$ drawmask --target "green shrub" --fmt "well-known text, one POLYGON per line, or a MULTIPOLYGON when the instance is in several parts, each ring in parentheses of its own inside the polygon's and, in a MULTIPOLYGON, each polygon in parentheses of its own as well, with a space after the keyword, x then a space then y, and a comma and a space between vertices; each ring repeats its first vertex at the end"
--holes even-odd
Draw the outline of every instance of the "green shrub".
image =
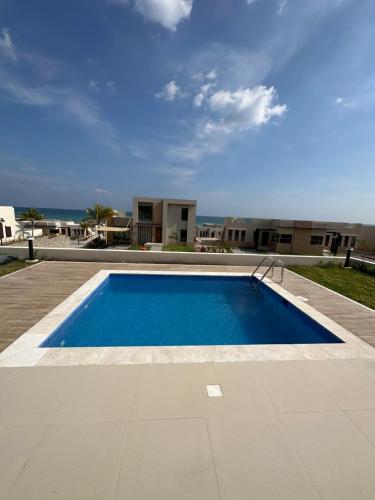
POLYGON ((163 251, 186 252, 195 252, 195 249, 193 245, 185 245, 171 244, 167 244, 169 245, 164 245, 162 248, 163 251))
POLYGON ((375 265, 368 264, 364 262, 358 262, 351 260, 351 267, 356 270, 367 275, 374 276, 375 278, 375 265))

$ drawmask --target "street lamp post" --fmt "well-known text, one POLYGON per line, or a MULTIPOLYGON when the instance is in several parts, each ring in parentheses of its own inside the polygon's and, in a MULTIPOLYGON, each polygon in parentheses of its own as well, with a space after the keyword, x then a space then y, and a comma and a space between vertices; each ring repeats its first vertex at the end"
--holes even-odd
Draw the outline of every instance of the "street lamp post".
POLYGON ((30 261, 34 261, 34 251, 33 244, 34 238, 32 237, 28 237, 27 240, 28 240, 29 258, 30 261))
POLYGON ((353 250, 353 248, 349 247, 347 250, 346 254, 346 258, 344 266, 345 268, 349 268, 350 267, 350 263, 351 253, 353 250))
POLYGON ((0 243, 1 247, 3 244, 3 234, 4 236, 3 229, 3 224, 5 221, 5 219, 4 218, 0 218, 0 243))

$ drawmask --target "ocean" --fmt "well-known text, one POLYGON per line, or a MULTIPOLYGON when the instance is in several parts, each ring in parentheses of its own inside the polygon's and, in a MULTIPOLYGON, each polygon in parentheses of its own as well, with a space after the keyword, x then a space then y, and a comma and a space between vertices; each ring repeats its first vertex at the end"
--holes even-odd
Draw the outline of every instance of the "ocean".
MULTIPOLYGON (((65 220, 70 221, 79 222, 86 217, 85 210, 74 209, 70 209, 48 208, 41 207, 37 208, 44 218, 50 220, 65 220)), ((196 224, 200 225, 204 223, 220 224, 224 224, 224 217, 197 215, 196 218, 196 224)), ((16 218, 22 213, 30 207, 15 207, 16 218)), ((125 212, 129 215, 131 215, 131 211, 125 212)))

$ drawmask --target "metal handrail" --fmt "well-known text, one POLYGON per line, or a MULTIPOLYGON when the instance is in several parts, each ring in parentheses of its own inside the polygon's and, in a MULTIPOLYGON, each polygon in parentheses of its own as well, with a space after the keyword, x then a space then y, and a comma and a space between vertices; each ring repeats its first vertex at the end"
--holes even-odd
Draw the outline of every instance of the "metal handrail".
POLYGON ((283 282, 284 272, 284 265, 282 261, 280 260, 273 261, 275 260, 273 260, 269 267, 267 269, 263 274, 260 279, 258 279, 257 287, 259 288, 260 284, 266 276, 271 269, 272 271, 272 275, 270 276, 273 276, 273 270, 274 268, 277 263, 281 264, 281 283, 283 282))
POLYGON ((272 275, 273 277, 273 272, 274 262, 272 262, 265 272, 258 281, 257 286, 259 289, 260 284, 263 280, 270 270, 272 270, 272 275))
POLYGON ((268 255, 264 257, 260 262, 256 268, 251 275, 252 278, 258 270, 262 265, 265 260, 270 259, 272 260, 272 264, 274 262, 274 258, 272 256, 268 255))
POLYGON ((281 268, 281 278, 280 283, 283 283, 284 273, 284 264, 282 260, 277 260, 274 262, 274 266, 275 265, 279 263, 281 268))

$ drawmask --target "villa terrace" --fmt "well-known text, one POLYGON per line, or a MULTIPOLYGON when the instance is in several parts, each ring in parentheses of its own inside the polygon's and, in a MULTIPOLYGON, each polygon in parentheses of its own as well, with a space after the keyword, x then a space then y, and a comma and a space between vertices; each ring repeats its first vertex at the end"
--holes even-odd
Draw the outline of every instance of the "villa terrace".
MULTIPOLYGON (((107 359, 106 366, 98 366, 99 356, 83 357, 72 348, 70 361, 50 355, 48 363, 55 366, 0 367, 0 481, 2 499, 73 499, 248 499, 373 499, 375 490, 375 356, 341 359, 215 363, 180 363, 120 365, 107 359), (215 389, 219 384, 223 397, 208 397, 215 389)), ((251 272, 253 267, 43 262, 0 279, 0 352, 8 346, 101 269, 251 272)), ((283 288, 307 300, 309 304, 370 345, 375 347, 375 312, 286 270, 283 288)))

